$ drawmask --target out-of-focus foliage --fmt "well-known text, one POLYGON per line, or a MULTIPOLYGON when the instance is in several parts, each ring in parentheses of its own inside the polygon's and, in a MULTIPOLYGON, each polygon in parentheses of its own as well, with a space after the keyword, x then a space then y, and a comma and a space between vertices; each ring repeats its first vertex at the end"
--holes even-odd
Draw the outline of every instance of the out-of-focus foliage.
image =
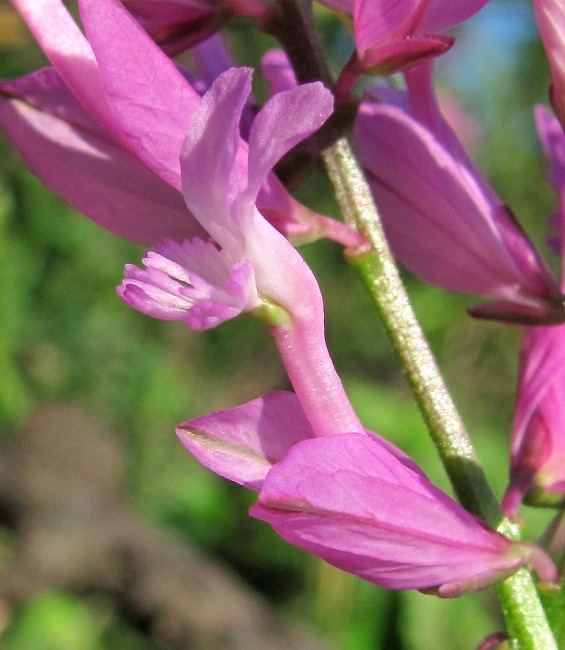
MULTIPOLYGON (((288 385, 274 347, 260 324, 245 316, 207 333, 194 333, 179 325, 155 321, 125 307, 114 294, 125 262, 139 260, 141 249, 98 229, 46 191, 2 141, 0 150, 0 430, 3 436, 13 435, 38 404, 52 399, 78 402, 114 426, 127 452, 129 489, 141 513, 229 563, 250 583, 283 611, 306 622, 337 641, 341 650, 469 650, 498 625, 496 608, 489 592, 445 602, 416 593, 390 593, 341 573, 287 545, 262 524, 246 517, 253 496, 209 473, 188 457, 174 435, 175 424, 195 415, 235 405, 288 385)), ((548 76, 533 26, 513 54, 512 65, 494 66, 488 50, 467 49, 463 62, 450 53, 439 76, 447 82, 471 67, 482 73, 457 77, 457 89, 478 121, 482 135, 477 155, 500 192, 541 242, 552 197, 542 183, 543 165, 533 129, 532 102, 544 99, 548 76)), ((344 261, 338 247, 324 241, 302 250, 318 276, 326 299, 328 342, 337 366, 362 420, 414 456, 441 487, 449 488, 386 339, 358 279, 344 261)), ((508 431, 510 426, 519 333, 503 326, 472 321, 464 311, 473 299, 450 295, 407 278, 414 304, 498 494, 505 488, 508 431)), ((51 592, 9 617, 0 644, 5 650, 102 650, 152 647, 127 627, 106 602, 82 601, 69 595, 51 592)), ((0 76, 9 77, 40 65, 33 45, 19 47, 0 30, 0 76)), ((336 212, 326 180, 319 173, 300 192, 300 196, 321 212, 336 212)), ((334 63, 347 56, 348 38, 335 39, 339 22, 324 8, 319 13, 334 63)), ((275 45, 268 39, 252 40, 247 23, 236 24, 232 42, 245 44, 244 64, 263 47, 275 45)), ((528 3, 492 1, 497 10, 528 3)))

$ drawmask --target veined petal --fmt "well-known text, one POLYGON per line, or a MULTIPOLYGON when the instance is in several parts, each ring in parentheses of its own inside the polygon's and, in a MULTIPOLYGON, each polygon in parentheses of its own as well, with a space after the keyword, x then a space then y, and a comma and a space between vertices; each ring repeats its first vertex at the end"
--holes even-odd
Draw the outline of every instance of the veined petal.
POLYGON ((146 165, 167 182, 177 189, 181 188, 179 156, 190 117, 200 102, 199 94, 190 86, 171 61, 151 39, 118 0, 79 0, 80 13, 89 42, 95 54, 104 94, 112 112, 114 124, 131 151, 140 157, 146 165))
POLYGON ((88 42, 63 4, 60 0, 13 0, 13 4, 22 16, 48 58, 73 93, 88 112, 103 126, 113 132, 113 120, 105 100, 96 60, 88 42))
POLYGON ((484 183, 465 162, 430 131, 398 107, 368 103, 362 106, 355 127, 356 145, 382 215, 385 229, 395 255, 413 272, 426 281, 446 289, 477 294, 531 307, 545 308, 547 303, 559 300, 559 289, 527 238, 498 199, 484 187, 484 183))
POLYGON ((399 589, 439 589, 439 595, 449 596, 471 590, 498 580, 539 556, 538 568, 545 580, 555 578, 555 569, 542 552, 527 545, 515 545, 474 518, 458 504, 432 485, 422 474, 409 470, 394 457, 384 452, 377 439, 357 434, 346 434, 299 442, 268 473, 260 493, 259 504, 252 508, 251 515, 270 523, 283 538, 338 567, 384 587, 399 589))
POLYGON ((412 34, 417 21, 429 0, 353 0, 353 17, 355 32, 355 39, 357 51, 361 54, 376 43, 395 37, 404 37, 412 34))
POLYGON ((149 170, 146 166, 124 149, 99 127, 74 97, 56 71, 50 67, 17 80, 0 83, 0 124, 13 145, 31 170, 49 188, 100 226, 125 238, 145 244, 154 244, 169 237, 181 240, 185 238, 205 234, 187 209, 181 195, 149 170))
POLYGON ((154 251, 149 251, 143 261, 147 269, 139 269, 132 265, 125 266, 125 277, 117 292, 126 304, 150 316, 165 320, 175 320, 184 322, 193 329, 200 330, 212 328, 244 311, 252 310, 261 305, 256 291, 253 268, 248 260, 235 260, 227 250, 219 250, 215 245, 196 238, 191 241, 186 240, 181 244, 169 240, 154 251))

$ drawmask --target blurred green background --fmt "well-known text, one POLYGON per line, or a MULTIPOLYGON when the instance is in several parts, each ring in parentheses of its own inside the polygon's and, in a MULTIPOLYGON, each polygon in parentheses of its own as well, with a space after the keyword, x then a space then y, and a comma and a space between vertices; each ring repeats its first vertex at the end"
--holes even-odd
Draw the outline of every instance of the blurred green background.
MULTIPOLYGON (((174 436, 175 424, 199 414, 236 405, 273 390, 289 388, 274 346, 259 323, 245 316, 209 332, 195 333, 180 325, 155 321, 123 306, 115 292, 125 262, 139 262, 142 249, 97 228, 42 187, 4 142, 0 144, 0 434, 13 437, 40 404, 53 401, 78 403, 114 429, 127 455, 127 486, 139 514, 231 566, 248 583, 288 617, 300 620, 344 650, 468 650, 501 625, 494 596, 489 591, 447 602, 417 593, 390 593, 333 569, 281 541, 267 526, 246 516, 254 496, 214 476, 190 458, 174 436)), ((460 33, 458 44, 440 63, 439 80, 477 123, 473 154, 545 253, 546 216, 552 209, 552 194, 543 182, 544 168, 530 110, 535 102, 545 102, 549 76, 541 46, 536 37, 529 2, 495 0, 460 33)), ((320 280, 326 303, 328 344, 347 391, 365 425, 382 433, 415 458, 444 490, 450 489, 376 316, 359 280, 345 263, 338 245, 320 241, 301 250, 320 280)), ((520 332, 499 325, 472 321, 464 310, 476 300, 443 292, 406 278, 415 307, 499 496, 507 481, 507 442, 511 419, 520 332)), ((90 650, 155 647, 111 610, 102 612, 91 601, 54 590, 0 617, 1 650, 90 650)), ((41 54, 8 12, 0 3, 0 75, 4 78, 25 73, 41 65, 41 54)), ((247 22, 236 23, 229 38, 244 64, 256 62, 257 52, 275 43, 252 32, 247 22)), ((336 213, 327 181, 320 173, 299 190, 298 195, 319 212, 336 213)), ((336 67, 349 47, 334 16, 319 9, 326 44, 336 67)), ((0 562, 7 561, 9 551, 0 533, 0 562)), ((528 509, 534 523, 545 520, 528 509)))

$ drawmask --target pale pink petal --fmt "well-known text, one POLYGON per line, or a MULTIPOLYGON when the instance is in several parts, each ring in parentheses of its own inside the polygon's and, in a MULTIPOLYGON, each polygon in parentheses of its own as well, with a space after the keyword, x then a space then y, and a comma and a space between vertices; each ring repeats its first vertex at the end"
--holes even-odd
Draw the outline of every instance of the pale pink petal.
POLYGON ((168 237, 180 240, 202 234, 202 229, 187 209, 181 195, 149 170, 99 128, 73 96, 53 69, 45 69, 16 81, 0 83, 0 122, 3 130, 32 172, 38 176, 44 184, 100 226, 123 237, 145 244, 154 244, 168 237))
POLYGON ((527 545, 515 545, 474 518, 458 504, 432 485, 422 474, 411 471, 384 450, 377 439, 368 436, 349 434, 304 441, 297 444, 268 473, 260 493, 259 504, 252 508, 251 515, 270 523, 283 538, 343 569, 384 587, 398 589, 439 589, 439 595, 450 596, 497 581, 533 559, 545 579, 555 578, 555 569, 542 552, 527 545))
POLYGON ((167 182, 177 189, 181 188, 179 155, 191 115, 200 102, 200 97, 179 72, 175 66, 117 0, 78 0, 81 16, 89 42, 95 54, 106 100, 111 108, 115 126, 131 151, 140 157, 146 165, 167 182))
POLYGON ((319 129, 333 111, 333 96, 319 81, 278 93, 269 100, 257 115, 252 126, 249 139, 249 176, 247 196, 255 200, 260 187, 269 172, 283 155, 304 139, 319 129))
POLYGON ((251 91, 251 69, 233 68, 220 76, 203 98, 199 108, 192 117, 181 155, 183 190, 188 207, 203 226, 221 246, 232 248, 242 238, 233 214, 232 205, 247 185, 246 152, 242 152, 239 125, 243 109, 251 91))

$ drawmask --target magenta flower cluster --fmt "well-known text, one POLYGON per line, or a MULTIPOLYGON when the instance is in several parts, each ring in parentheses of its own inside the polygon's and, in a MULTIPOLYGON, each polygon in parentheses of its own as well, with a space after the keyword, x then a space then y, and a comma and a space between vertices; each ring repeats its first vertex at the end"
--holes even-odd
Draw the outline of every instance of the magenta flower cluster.
MULTIPOLYGON (((210 329, 246 311, 267 322, 295 391, 277 393, 181 424, 177 432, 184 446, 209 469, 259 494, 250 515, 269 523, 281 537, 338 567, 386 588, 432 590, 443 596, 455 596, 498 581, 527 564, 546 582, 556 579, 555 566, 539 546, 509 540, 479 520, 430 482, 420 467, 390 443, 362 426, 350 403, 325 345, 323 300, 315 278, 294 245, 325 236, 355 251, 368 245, 362 236, 344 223, 315 213, 292 197, 274 171, 279 160, 322 127, 334 110, 334 101, 354 103, 352 94, 359 76, 401 72, 405 89, 381 85, 364 89, 352 128, 353 143, 380 211, 388 239, 397 259, 418 277, 447 290, 474 294, 489 300, 470 310, 476 316, 510 322, 525 329, 512 440, 511 478, 502 508, 513 517, 523 500, 559 506, 565 501, 565 283, 556 281, 511 212, 480 173, 441 114, 433 87, 432 60, 454 44, 445 32, 478 12, 487 0, 326 0, 327 8, 350 16, 355 48, 332 90, 317 82, 300 85, 283 50, 265 53, 261 67, 272 97, 260 108, 251 96, 251 69, 234 67, 216 33, 234 16, 244 16, 276 34, 277 8, 260 0, 77 0, 84 34, 60 0, 12 0, 52 65, 19 79, 0 81, 0 126, 29 167, 46 185, 97 224, 118 235, 150 246, 141 267, 128 263, 117 293, 126 304, 154 318, 179 321, 196 330, 210 329), (190 70, 172 58, 189 47, 194 65, 190 70)), ((565 13, 559 0, 534 1, 553 76, 552 101, 557 118, 546 108, 538 108, 537 120, 560 210, 553 218, 560 252, 565 190, 565 13)))

